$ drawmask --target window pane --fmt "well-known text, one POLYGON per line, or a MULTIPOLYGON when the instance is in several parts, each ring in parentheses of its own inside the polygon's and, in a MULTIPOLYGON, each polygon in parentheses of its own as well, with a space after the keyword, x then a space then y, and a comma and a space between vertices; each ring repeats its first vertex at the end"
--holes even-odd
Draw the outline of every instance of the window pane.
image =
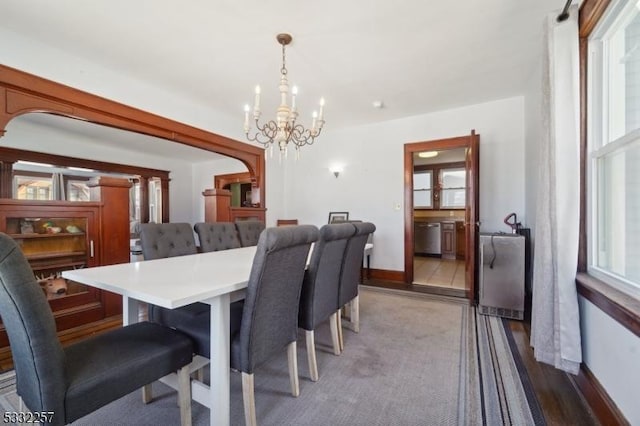
POLYGON ((466 174, 465 169, 446 169, 442 171, 441 175, 442 181, 442 188, 465 188, 466 174))
POLYGON ((414 193, 414 207, 432 207, 432 190, 415 190, 414 193))
POLYGON ((15 188, 14 198, 28 200, 50 200, 52 192, 52 182, 51 178, 47 178, 28 176, 14 176, 15 188))
POLYGON ((414 201, 414 207, 425 207, 429 208, 433 207, 432 198, 432 171, 425 171, 427 172, 415 173, 413 175, 414 201))
POLYGON ((607 52, 606 64, 608 75, 608 138, 605 143, 611 142, 636 129, 640 128, 640 12, 637 7, 632 7, 629 13, 623 13, 616 29, 605 39, 605 48, 607 52))
POLYGON ((596 199, 596 247, 594 247, 594 262, 596 266, 606 271, 621 277, 636 284, 640 284, 640 216, 640 150, 640 140, 635 140, 626 150, 619 150, 601 157, 596 163, 597 174, 596 199))
POLYGON ((69 180, 67 184, 67 200, 72 201, 90 201, 89 188, 85 181, 69 180))
POLYGON ((414 173, 413 182, 413 186, 414 190, 431 189, 432 187, 432 172, 428 172, 420 173, 414 173))
POLYGON ((444 189, 440 192, 442 193, 440 207, 443 208, 465 208, 465 189, 444 189))

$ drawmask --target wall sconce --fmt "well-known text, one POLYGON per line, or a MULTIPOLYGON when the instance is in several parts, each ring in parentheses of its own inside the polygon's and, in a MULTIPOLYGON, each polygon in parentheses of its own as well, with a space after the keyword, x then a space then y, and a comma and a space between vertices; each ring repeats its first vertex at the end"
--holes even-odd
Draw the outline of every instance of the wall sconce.
POLYGON ((334 165, 329 168, 329 169, 331 173, 333 173, 336 178, 338 178, 340 174, 343 170, 343 166, 339 165, 334 165))

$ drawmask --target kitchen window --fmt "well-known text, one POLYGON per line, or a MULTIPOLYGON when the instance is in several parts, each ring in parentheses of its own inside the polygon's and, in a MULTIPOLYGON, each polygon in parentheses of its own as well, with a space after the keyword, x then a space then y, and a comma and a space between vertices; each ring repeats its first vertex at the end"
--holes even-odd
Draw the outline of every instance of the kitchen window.
POLYGON ((455 208, 464 208, 466 201, 466 170, 463 168, 457 168, 453 169, 441 169, 440 174, 440 208, 448 209, 455 208))
POLYGON ((449 163, 442 163, 430 165, 419 165, 414 167, 413 182, 414 208, 431 209, 437 210, 446 209, 464 209, 466 205, 466 170, 463 162, 453 162, 449 163))
POLYGON ((589 189, 588 198, 589 231, 588 236, 588 269, 590 273, 620 289, 634 295, 640 295, 640 191, 640 3, 636 0, 613 3, 589 39, 588 75, 590 79, 588 89, 589 109, 588 154, 587 173, 589 189))
POLYGON ((431 170, 427 170, 419 173, 414 173, 413 183, 414 195, 414 207, 419 208, 433 208, 433 190, 432 192, 433 184, 433 174, 431 170))

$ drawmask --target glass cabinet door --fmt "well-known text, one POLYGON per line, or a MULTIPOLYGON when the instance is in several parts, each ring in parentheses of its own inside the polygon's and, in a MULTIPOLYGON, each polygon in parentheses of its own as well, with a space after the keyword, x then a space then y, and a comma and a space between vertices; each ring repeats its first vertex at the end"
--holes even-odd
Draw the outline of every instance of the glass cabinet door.
MULTIPOLYGON (((6 219, 6 232, 17 242, 31 266, 35 275, 47 298, 52 301, 88 292, 88 286, 68 281, 60 277, 61 272, 65 270, 83 268, 91 265, 93 250, 93 241, 89 240, 87 232, 89 225, 88 217, 63 218, 59 217, 34 218, 30 217, 14 217, 6 219)), ((54 303, 52 306, 63 304, 67 303, 54 303)))

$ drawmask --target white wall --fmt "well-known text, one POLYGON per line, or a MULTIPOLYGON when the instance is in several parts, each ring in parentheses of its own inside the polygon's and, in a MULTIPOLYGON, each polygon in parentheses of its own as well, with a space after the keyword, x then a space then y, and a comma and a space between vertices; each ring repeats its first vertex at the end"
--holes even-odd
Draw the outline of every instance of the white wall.
POLYGON ((331 131, 330 125, 313 146, 302 148, 300 161, 289 158, 285 166, 285 214, 302 222, 320 225, 327 223, 329 211, 348 211, 351 219, 361 219, 373 222, 377 227, 375 238, 376 245, 372 259, 372 268, 400 271, 404 271, 404 211, 403 144, 467 135, 474 129, 480 136, 480 209, 481 231, 510 231, 502 221, 507 214, 515 211, 519 218, 524 216, 524 100, 521 96, 507 99, 369 125, 331 131), (329 169, 332 163, 344 164, 344 172, 336 179, 329 169))
POLYGON ((194 126, 240 140, 244 137, 242 131, 242 105, 238 105, 238 114, 227 114, 212 110, 208 106, 190 101, 188 97, 172 92, 166 88, 153 86, 146 81, 132 78, 121 74, 116 70, 109 69, 65 52, 26 38, 0 26, 0 50, 2 54, 0 62, 4 65, 11 67, 109 99, 194 126))
MULTIPOLYGON (((226 114, 211 110, 208 106, 191 102, 188 98, 159 87, 152 86, 144 80, 137 80, 83 59, 34 41, 0 27, 0 49, 2 56, 0 63, 48 79, 109 99, 244 142, 242 130, 242 106, 238 105, 238 114, 226 114)), ((122 162, 123 157, 131 164, 171 171, 170 196, 170 216, 172 221, 192 222, 205 217, 201 191, 212 186, 212 175, 246 171, 246 166, 232 160, 206 163, 200 166, 192 166, 173 159, 115 150, 103 150, 78 142, 50 150, 59 154, 89 158, 94 157, 103 161, 122 162), (220 166, 219 173, 211 166, 220 166)), ((267 220, 273 222, 281 210, 282 200, 282 171, 267 164, 267 203, 276 206, 267 210, 267 220)), ((0 145, 40 151, 46 149, 47 137, 41 136, 32 140, 32 144, 20 142, 19 146, 11 143, 8 136, 0 138, 0 145)))
POLYGON ((631 425, 640 425, 640 403, 638 405, 637 386, 640 381, 640 338, 625 328, 583 297, 579 297, 582 340, 583 360, 631 425))

